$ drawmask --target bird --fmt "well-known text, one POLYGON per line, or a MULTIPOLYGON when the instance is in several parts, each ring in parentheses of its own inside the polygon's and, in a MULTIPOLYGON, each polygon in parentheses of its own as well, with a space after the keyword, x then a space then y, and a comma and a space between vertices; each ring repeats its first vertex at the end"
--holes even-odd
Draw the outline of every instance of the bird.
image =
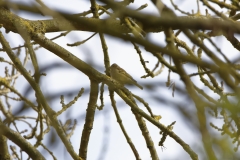
POLYGON ((143 87, 137 83, 137 81, 133 79, 131 75, 128 74, 125 70, 120 67, 115 63, 111 65, 110 70, 111 77, 115 80, 124 85, 125 84, 133 84, 137 86, 138 87, 143 90, 143 87))

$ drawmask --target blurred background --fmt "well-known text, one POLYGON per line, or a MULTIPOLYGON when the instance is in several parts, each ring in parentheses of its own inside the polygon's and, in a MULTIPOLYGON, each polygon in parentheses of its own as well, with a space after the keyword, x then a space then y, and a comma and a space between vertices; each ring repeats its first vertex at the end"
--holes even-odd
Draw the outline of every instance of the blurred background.
MULTIPOLYGON (((110 60, 110 64, 116 63, 131 75, 145 89, 141 90, 134 86, 126 86, 131 92, 143 98, 149 105, 155 115, 161 115, 160 123, 167 126, 176 120, 176 123, 173 128, 173 132, 188 144, 198 155, 200 159, 206 159, 206 154, 204 150, 198 125, 198 121, 193 101, 190 99, 178 74, 171 73, 170 80, 171 86, 167 85, 169 81, 169 71, 167 67, 161 67, 161 63, 158 69, 161 73, 153 78, 149 77, 145 78, 140 78, 146 74, 140 62, 139 56, 131 43, 108 35, 105 36, 110 60)), ((80 98, 68 110, 57 118, 64 124, 68 119, 72 125, 76 119, 77 124, 73 134, 70 139, 76 153, 78 153, 83 126, 85 121, 85 117, 89 96, 90 82, 88 77, 49 51, 36 45, 33 47, 40 47, 36 50, 36 54, 41 72, 47 75, 41 77, 40 85, 45 97, 53 110, 57 111, 61 109, 60 96, 64 95, 64 102, 68 103, 77 95, 81 88, 84 88, 84 92, 80 98)), ((88 147, 88 160, 112 160, 135 159, 134 155, 131 150, 118 124, 110 102, 108 88, 105 84, 104 91, 104 106, 103 110, 96 110, 94 123, 88 147)), ((66 49, 76 56, 90 65, 98 71, 105 74, 103 51, 100 39, 98 33, 93 37, 81 45, 72 47, 67 45, 78 41, 82 41, 94 34, 93 32, 79 31, 71 31, 70 33, 53 41, 66 49)), ((142 160, 148 160, 152 159, 148 150, 144 139, 133 114, 130 107, 115 93, 116 103, 123 123, 142 160)), ((189 156, 178 143, 168 136, 163 146, 157 146, 161 138, 160 130, 146 120, 146 123, 160 159, 163 160, 191 159, 189 156)), ((240 156, 239 151, 233 152, 234 146, 228 136, 222 135, 215 129, 210 126, 210 122, 219 127, 223 126, 223 119, 218 119, 211 116, 206 108, 207 123, 209 131, 216 144, 222 142, 229 151, 226 154, 222 153, 222 148, 213 145, 215 153, 219 159, 233 159, 240 156)), ((91 4, 88 0, 66 0, 51 1, 43 0, 42 2, 51 9, 65 12, 71 14, 81 13, 90 10, 91 4)), ((52 127, 50 131, 45 137, 43 142, 56 157, 58 159, 71 159, 60 139, 56 135, 55 131, 52 127)), ((35 93, 27 81, 21 75, 16 81, 15 88, 25 97, 36 103, 35 93)), ((238 56, 238 50, 234 49, 231 44, 221 37, 212 37, 212 40, 220 47, 221 51, 227 55, 230 60, 235 60, 238 56)), ((21 109, 24 105, 22 101, 9 100, 11 107, 12 113, 21 116, 38 116, 35 112, 29 109, 21 109)), ((148 6, 139 12, 160 16, 158 10, 151 1, 147 1, 137 1, 130 3, 129 8, 136 9, 142 5, 147 4, 148 6)), ((174 4, 186 12, 197 12, 197 2, 189 0, 174 0, 174 4)), ((13 32, 5 33, 4 28, 0 28, 12 48, 25 44, 21 36, 13 32)), ((53 18, 19 10, 10 10, 21 17, 30 20, 43 20, 53 18)), ((212 98, 217 100, 219 96, 203 84, 198 76, 191 77, 192 82, 196 85, 212 98)), ((146 39, 157 44, 162 46, 166 45, 164 32, 158 33, 148 33, 146 39)), ((140 46, 142 54, 148 68, 153 69, 159 60, 140 46)), ((197 67, 186 63, 185 67, 187 74, 197 73, 197 67)), ((30 6, 36 3, 34 0, 13 0, 12 2, 22 3, 30 6)), ((187 43, 191 47, 195 46, 185 35, 181 34, 177 37, 187 43)), ((51 159, 51 155, 43 148, 39 146, 38 150, 43 154, 46 159, 51 159)), ((61 32, 47 33, 44 35, 50 39, 62 34, 61 32)), ((26 123, 19 121, 18 123, 19 131, 29 127, 26 123)), ((0 63, 0 76, 4 76, 6 63, 0 63)), ((33 72, 32 62, 28 61, 26 65, 27 69, 33 72)), ((206 7, 200 2, 200 11, 204 16, 206 7)), ((213 4, 216 9, 224 13, 228 10, 213 4)), ((211 51, 216 52, 216 50, 209 42, 205 42, 211 51)), ((174 9, 170 1, 163 1, 169 8, 174 9)), ((23 62, 25 55, 24 50, 22 50, 19 56, 23 62)), ((9 61, 9 59, 6 53, 1 52, 1 57, 9 61)), ((147 111, 142 103, 136 102, 143 111, 147 111)), ((28 141, 33 144, 37 139, 32 139, 28 141)), ((109 17, 105 14, 100 17, 102 19, 109 17)), ((203 59, 208 60, 207 56, 203 55, 203 59)), ((225 91, 232 91, 227 86, 225 91)), ((21 135, 28 135, 30 132, 26 132, 21 135)), ((175 11, 181 17, 182 13, 175 11)), ((28 123, 35 123, 34 119, 28 123)), ((215 15, 210 10, 209 14, 215 15)), ((3 120, 4 114, 0 113, 3 120)), ((91 13, 86 17, 92 17, 91 13)), ((22 156, 27 158, 26 153, 22 156)), ((10 140, 8 143, 14 145, 10 140)), ((8 96, 15 96, 13 93, 8 96)), ((100 105, 100 99, 97 104, 100 105)))

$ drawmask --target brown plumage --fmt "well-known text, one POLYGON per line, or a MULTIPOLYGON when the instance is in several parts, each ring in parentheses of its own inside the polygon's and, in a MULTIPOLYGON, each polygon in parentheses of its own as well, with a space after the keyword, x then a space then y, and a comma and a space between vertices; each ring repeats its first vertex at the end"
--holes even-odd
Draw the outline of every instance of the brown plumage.
POLYGON ((141 89, 143 89, 143 87, 137 83, 137 81, 133 79, 131 75, 130 75, 123 69, 116 64, 115 63, 111 65, 110 69, 111 77, 120 83, 124 85, 125 84, 133 84, 135 85, 141 89))

